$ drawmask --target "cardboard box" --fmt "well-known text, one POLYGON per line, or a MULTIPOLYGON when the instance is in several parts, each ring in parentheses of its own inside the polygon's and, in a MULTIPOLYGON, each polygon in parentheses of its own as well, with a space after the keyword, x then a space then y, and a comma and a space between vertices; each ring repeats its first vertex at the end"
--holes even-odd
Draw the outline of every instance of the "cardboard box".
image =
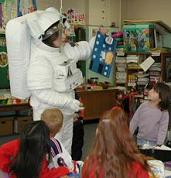
POLYGON ((154 32, 155 28, 154 24, 150 24, 151 23, 147 24, 131 24, 125 25, 123 26, 124 36, 124 42, 125 48, 127 52, 149 52, 150 50, 150 48, 154 48, 155 46, 155 41, 154 32))
POLYGON ((13 124, 14 118, 12 117, 0 117, 0 136, 9 135, 13 134, 13 124))
POLYGON ((32 116, 19 116, 21 117, 17 117, 15 120, 14 127, 14 131, 15 133, 19 133, 23 132, 23 131, 27 125, 33 121, 32 116))

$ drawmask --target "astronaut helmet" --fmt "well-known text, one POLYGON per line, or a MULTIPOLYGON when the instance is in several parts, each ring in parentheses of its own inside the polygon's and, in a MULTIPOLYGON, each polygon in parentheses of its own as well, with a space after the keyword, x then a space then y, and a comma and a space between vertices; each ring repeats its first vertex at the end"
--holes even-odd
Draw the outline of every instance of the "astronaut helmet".
POLYGON ((44 32, 51 26, 55 23, 59 21, 60 21, 61 16, 59 12, 54 8, 49 8, 45 10, 40 14, 40 15, 38 19, 38 23, 37 21, 39 27, 40 27, 42 32, 44 32))
POLYGON ((54 8, 48 8, 41 14, 39 19, 38 22, 40 28, 43 33, 44 34, 41 34, 40 38, 42 41, 42 42, 51 47, 60 47, 61 43, 62 35, 64 30, 68 24, 65 16, 61 14, 54 8), (56 41, 56 45, 52 42, 56 41), (58 38, 58 43, 57 41, 58 38))

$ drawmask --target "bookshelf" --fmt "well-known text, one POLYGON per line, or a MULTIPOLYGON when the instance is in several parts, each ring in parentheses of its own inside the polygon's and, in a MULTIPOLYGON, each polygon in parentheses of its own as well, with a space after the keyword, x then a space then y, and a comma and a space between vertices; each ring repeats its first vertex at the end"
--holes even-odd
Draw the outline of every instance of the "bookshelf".
POLYGON ((116 86, 123 86, 127 88, 128 90, 132 88, 136 88, 138 90, 143 90, 144 88, 147 84, 151 84, 157 81, 171 82, 171 52, 161 52, 157 54, 155 54, 151 52, 147 53, 138 53, 134 52, 136 53, 126 53, 125 56, 117 56, 115 61, 116 69, 115 82, 116 80, 116 86), (155 60, 153 61, 155 61, 149 69, 145 72, 140 68, 139 64, 141 64, 141 63, 150 56, 155 60))

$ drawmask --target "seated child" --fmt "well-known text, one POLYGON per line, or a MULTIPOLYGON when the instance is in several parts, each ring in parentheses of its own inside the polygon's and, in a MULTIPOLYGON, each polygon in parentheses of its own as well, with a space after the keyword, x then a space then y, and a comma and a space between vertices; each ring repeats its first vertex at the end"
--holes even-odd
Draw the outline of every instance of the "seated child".
POLYGON ((42 120, 46 123, 50 130, 50 137, 51 137, 50 141, 49 145, 50 143, 52 157, 52 161, 49 165, 50 168, 55 167, 63 166, 68 167, 70 171, 75 172, 79 172, 77 162, 73 161, 70 154, 68 153, 60 141, 54 138, 55 134, 59 132, 62 127, 63 123, 63 115, 61 111, 59 109, 55 108, 50 108, 52 109, 47 109, 43 112, 41 116, 41 120, 42 120))
POLYGON ((3 144, 0 148, 0 177, 3 178, 8 178, 6 177, 13 178, 49 178, 47 177, 54 178, 65 178, 70 173, 67 167, 60 167, 51 169, 48 167, 50 160, 51 156, 49 148, 49 129, 46 124, 42 121, 35 121, 27 126, 24 131, 25 132, 21 133, 20 137, 7 143, 3 144))
POLYGON ((127 123, 128 118, 126 114, 122 108, 115 106, 112 110, 108 111, 104 114, 100 120, 96 130, 96 134, 94 142, 91 153, 88 156, 84 164, 82 171, 82 178, 164 178, 164 167, 162 162, 155 160, 150 160, 145 156, 141 154, 137 147, 129 130, 127 123))

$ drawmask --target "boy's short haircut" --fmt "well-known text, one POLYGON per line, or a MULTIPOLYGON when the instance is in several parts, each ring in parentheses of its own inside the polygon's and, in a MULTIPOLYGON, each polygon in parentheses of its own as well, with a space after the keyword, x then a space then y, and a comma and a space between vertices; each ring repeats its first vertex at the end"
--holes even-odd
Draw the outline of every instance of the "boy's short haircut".
POLYGON ((49 108, 51 109, 47 109, 42 113, 41 117, 41 121, 42 120, 46 123, 50 130, 51 135, 52 134, 54 134, 58 133, 61 128, 63 124, 63 115, 61 111, 59 109, 55 108, 49 108))

